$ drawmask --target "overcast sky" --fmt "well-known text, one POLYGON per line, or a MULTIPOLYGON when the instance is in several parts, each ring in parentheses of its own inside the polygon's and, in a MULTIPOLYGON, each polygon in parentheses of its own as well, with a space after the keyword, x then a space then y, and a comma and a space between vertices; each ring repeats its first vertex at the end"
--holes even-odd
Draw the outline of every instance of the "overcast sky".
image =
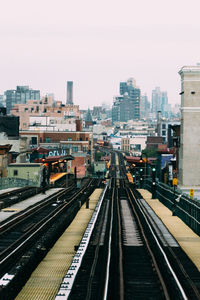
POLYGON ((9 89, 13 89, 18 85, 29 85, 32 89, 41 89, 41 95, 53 92, 57 100, 66 101, 66 81, 74 81, 74 103, 79 104, 82 109, 103 103, 112 103, 113 97, 119 93, 119 81, 126 81, 130 76, 136 79, 137 85, 141 88, 142 94, 146 93, 151 100, 151 90, 160 85, 161 90, 168 91, 169 103, 180 103, 180 78, 177 71, 184 65, 194 65, 200 61, 200 1, 190 0, 142 0, 138 1, 132 0, 104 0, 98 1, 92 0, 0 0, 0 39, 1 43, 0 52, 0 70, 1 74, 0 87, 0 94, 9 89))

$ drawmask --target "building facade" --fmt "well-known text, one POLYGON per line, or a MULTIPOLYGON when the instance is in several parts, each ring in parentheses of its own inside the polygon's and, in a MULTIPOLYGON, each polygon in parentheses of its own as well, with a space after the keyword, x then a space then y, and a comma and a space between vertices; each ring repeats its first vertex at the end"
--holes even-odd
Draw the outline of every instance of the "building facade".
POLYGON ((152 104, 151 111, 153 114, 155 118, 156 116, 158 111, 160 111, 162 116, 166 118, 169 118, 171 113, 171 106, 168 102, 168 98, 167 93, 166 91, 162 91, 161 92, 160 87, 156 87, 152 92, 152 104))
POLYGON ((18 86, 17 85, 16 90, 7 90, 5 93, 7 113, 9 114, 12 108, 15 104, 24 104, 28 101, 26 100, 40 100, 40 91, 38 90, 34 90, 29 88, 29 86, 18 86))
POLYGON ((200 65, 195 66, 185 66, 178 72, 181 77, 181 116, 180 139, 179 168, 179 182, 181 187, 186 190, 193 188, 196 190, 200 190, 200 173, 199 175, 200 165, 199 155, 200 147, 200 137, 199 133, 200 123, 200 65))
POLYGON ((25 130, 29 129, 29 126, 33 126, 34 123, 37 130, 37 125, 39 126, 43 125, 47 126, 51 125, 51 131, 54 126, 56 128, 60 126, 60 130, 69 130, 73 129, 74 119, 80 119, 80 113, 78 105, 65 105, 60 101, 54 101, 51 96, 46 96, 39 100, 29 100, 24 104, 15 104, 10 113, 15 116, 20 116, 20 130, 25 130), (69 127, 66 127, 68 123, 69 127), (34 121, 35 118, 35 123, 34 121))
POLYGON ((113 123, 116 122, 125 122, 129 120, 139 120, 140 118, 140 94, 141 94, 140 90, 136 85, 135 81, 132 77, 126 82, 120 82, 120 96, 114 98, 112 109, 112 119, 113 123))
POLYGON ((141 97, 140 113, 141 120, 142 119, 148 119, 150 111, 150 101, 149 103, 148 98, 146 94, 142 96, 141 97))
POLYGON ((66 104, 71 105, 73 105, 73 81, 67 81, 67 99, 66 104))
POLYGON ((21 131, 19 136, 27 139, 27 144, 29 148, 41 147, 47 149, 53 153, 50 155, 64 155, 70 152, 73 156, 75 152, 76 153, 84 153, 90 155, 91 162, 93 162, 93 136, 91 132, 65 132, 61 131, 57 132, 51 131, 21 131))

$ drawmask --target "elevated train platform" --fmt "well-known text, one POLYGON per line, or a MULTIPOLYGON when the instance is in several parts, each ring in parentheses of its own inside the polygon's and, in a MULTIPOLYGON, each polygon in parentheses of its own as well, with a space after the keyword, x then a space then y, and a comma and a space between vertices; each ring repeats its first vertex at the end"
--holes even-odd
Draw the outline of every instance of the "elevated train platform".
POLYGON ((46 299, 54 299, 59 289, 63 277, 66 273, 72 262, 73 257, 75 253, 75 246, 79 245, 80 242, 94 211, 94 210, 102 192, 102 189, 96 189, 90 197, 89 204, 89 209, 86 209, 86 204, 83 205, 79 211, 76 217, 60 238, 46 256, 33 273, 24 287, 15 299, 18 300, 32 299, 37 300, 46 299))
MULTIPOLYGON (((79 211, 76 217, 68 228, 63 234, 36 269, 32 274, 30 278, 24 287, 15 299, 19 300, 28 299, 54 299, 59 288, 63 277, 70 266, 75 252, 75 248, 80 242, 84 233, 88 223, 91 218, 102 191, 102 189, 96 189, 90 197, 89 209, 86 209, 86 205, 84 204, 79 211)), ((180 246, 200 271, 200 237, 196 234, 181 220, 177 216, 172 216, 172 212, 157 199, 151 199, 152 195, 149 191, 142 189, 138 189, 142 196, 155 213, 165 225, 169 231, 174 237, 180 246)))
POLYGON ((174 237, 180 246, 188 256, 191 259, 198 269, 200 272, 200 236, 199 236, 192 231, 181 219, 176 216, 172 216, 172 211, 170 210, 165 206, 157 199, 152 199, 152 195, 149 191, 142 189, 138 189, 138 190, 142 196, 155 213, 161 220, 164 223, 168 230, 174 237))

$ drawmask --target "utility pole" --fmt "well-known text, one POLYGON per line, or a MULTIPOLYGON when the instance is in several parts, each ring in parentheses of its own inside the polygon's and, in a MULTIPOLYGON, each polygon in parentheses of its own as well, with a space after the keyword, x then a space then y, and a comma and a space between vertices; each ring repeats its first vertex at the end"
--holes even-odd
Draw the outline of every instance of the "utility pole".
POLYGON ((143 168, 140 168, 140 188, 144 187, 143 186, 143 168))
POLYGON ((152 195, 152 199, 155 199, 156 197, 156 169, 154 166, 152 169, 152 189, 151 187, 152 195))
POLYGON ((68 185, 68 161, 66 159, 66 189, 68 185))

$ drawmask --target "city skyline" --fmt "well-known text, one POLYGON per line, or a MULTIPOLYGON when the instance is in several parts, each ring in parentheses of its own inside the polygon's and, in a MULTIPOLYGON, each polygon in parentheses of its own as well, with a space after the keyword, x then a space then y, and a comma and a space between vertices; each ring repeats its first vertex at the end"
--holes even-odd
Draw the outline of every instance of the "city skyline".
POLYGON ((195 65, 199 60, 200 41, 197 39, 200 26, 198 15, 200 4, 196 1, 192 0, 189 6, 187 1, 170 1, 163 3, 157 0, 136 2, 128 0, 122 2, 114 0, 97 2, 89 0, 68 3, 62 0, 56 2, 43 0, 43 2, 19 0, 17 3, 13 2, 11 7, 10 2, 2 3, 1 7, 2 15, 0 22, 0 34, 1 42, 0 55, 1 77, 0 94, 9 89, 13 89, 18 85, 28 85, 41 91, 41 96, 47 93, 54 93, 56 99, 65 103, 66 97, 66 81, 74 81, 74 103, 85 109, 92 106, 104 103, 112 104, 114 96, 119 95, 119 82, 127 80, 131 77, 135 78, 142 94, 147 94, 150 102, 152 90, 159 86, 163 91, 167 91, 169 102, 173 105, 180 102, 180 79, 178 73, 183 65, 195 65))

